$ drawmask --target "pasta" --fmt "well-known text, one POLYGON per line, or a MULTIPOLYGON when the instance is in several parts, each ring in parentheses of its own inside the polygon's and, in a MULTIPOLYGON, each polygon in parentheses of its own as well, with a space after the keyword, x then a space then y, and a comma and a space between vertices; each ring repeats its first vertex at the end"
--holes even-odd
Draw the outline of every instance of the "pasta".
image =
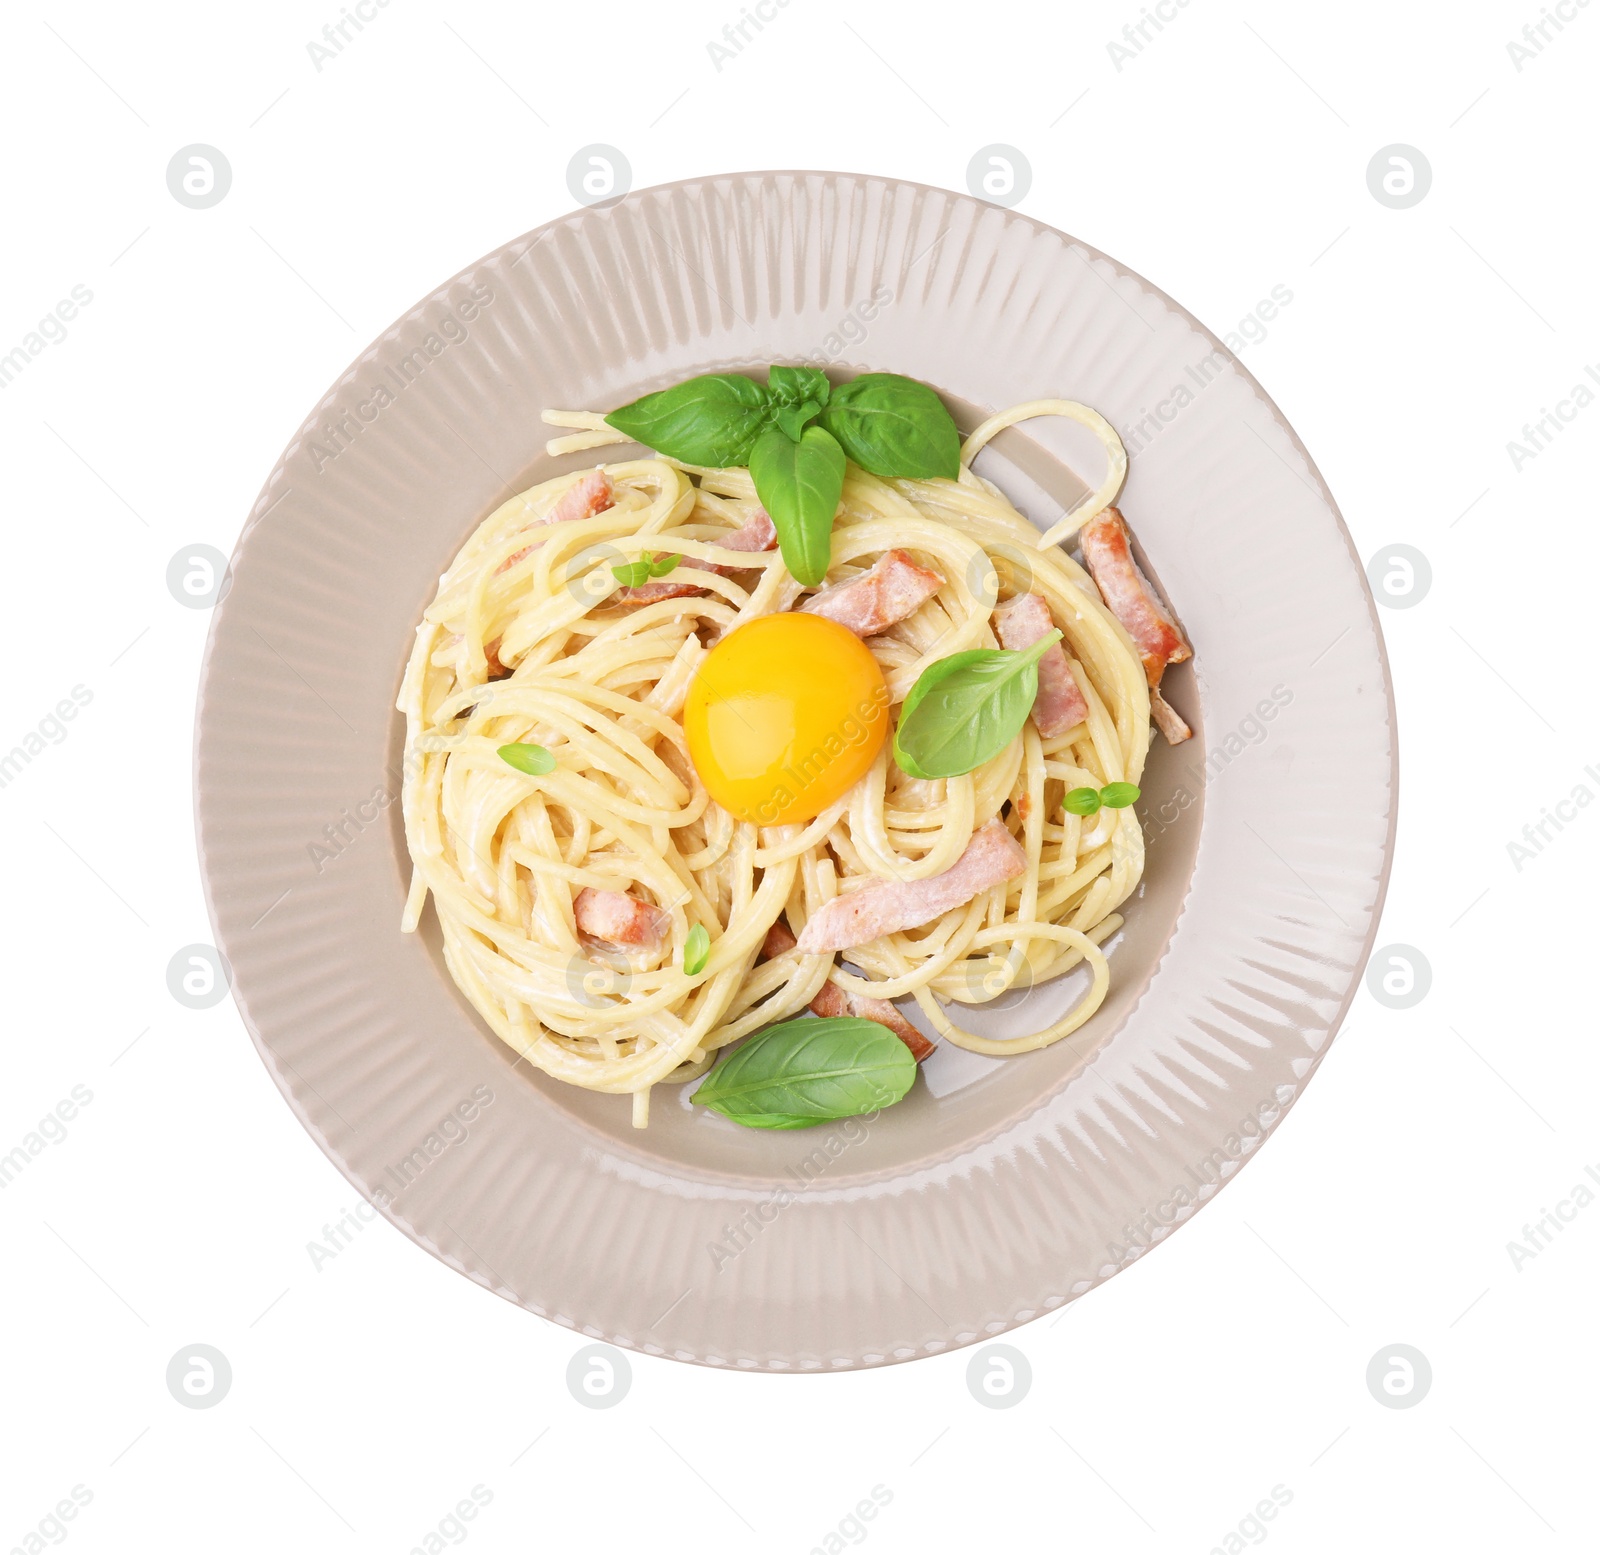
MULTIPOLYGON (((403 807, 413 875, 402 927, 413 931, 431 894, 451 977, 501 1040, 558 1081, 633 1098, 635 1125, 645 1125, 652 1087, 699 1078, 727 1045, 807 1009, 830 980, 845 997, 912 998, 941 1039, 980 1054, 1007 1055, 1041 1049, 1076 1031, 1104 1000, 1110 975, 1102 946, 1144 868, 1143 835, 1131 807, 1072 814, 1060 802, 1069 791, 1139 783, 1150 738, 1151 684, 1137 646, 1081 566, 1034 527, 969 461, 995 431, 1029 414, 1069 414, 1097 429, 1112 455, 1106 483, 1070 517, 1074 528, 1108 507, 1127 468, 1120 441, 1096 413, 1063 401, 1037 401, 995 417, 966 442, 958 479, 882 479, 850 464, 832 534, 830 586, 860 578, 891 553, 903 553, 940 586, 911 613, 866 640, 896 708, 929 665, 966 650, 997 648, 995 607, 1032 592, 1047 602, 1087 715, 1049 738, 1030 720, 999 754, 961 777, 909 777, 884 744, 863 777, 809 820, 771 826, 737 817, 711 799, 690 754, 683 707, 710 646, 751 621, 797 608, 806 593, 775 550, 752 550, 735 539, 764 517, 748 468, 694 466, 663 457, 629 459, 537 484, 485 518, 454 559, 418 629, 398 701, 407 725, 403 807), (863 883, 929 881, 951 870, 986 823, 998 820, 1025 854, 1025 870, 927 921, 843 951, 847 967, 792 942, 830 899, 863 883), (1088 964, 1089 989, 1067 1013, 1026 1037, 998 1041, 965 1029, 951 1014, 1088 964), (596 942, 574 912, 581 893, 623 893, 659 920, 658 943, 596 942), (666 551, 678 556, 677 592, 621 585, 666 551), (501 750, 534 745, 555 759, 545 773, 513 769, 501 750), (576 503, 583 480, 603 481, 610 503, 589 513, 576 503), (685 954, 697 925, 710 937, 703 969, 685 954), (768 934, 782 918, 794 932, 776 953, 768 934)), ((546 412, 568 435, 549 444, 555 454, 626 440, 591 413, 546 412)))

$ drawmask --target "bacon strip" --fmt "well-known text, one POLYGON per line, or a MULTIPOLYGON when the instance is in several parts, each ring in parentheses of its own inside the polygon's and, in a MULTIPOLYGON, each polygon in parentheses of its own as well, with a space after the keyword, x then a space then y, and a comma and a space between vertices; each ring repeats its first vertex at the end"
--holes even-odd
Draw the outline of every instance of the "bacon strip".
MULTIPOLYGON (((612 596, 608 603, 632 607, 656 602, 663 599, 686 597, 706 592, 703 586, 681 580, 673 581, 670 577, 625 588, 612 596)), ((762 509, 738 529, 714 541, 725 549, 751 553, 771 550, 777 546, 776 530, 769 515, 762 509)), ((723 575, 733 568, 686 557, 680 562, 678 570, 694 569, 723 575)))
MULTIPOLYGON (((605 470, 597 467, 581 476, 578 481, 566 490, 546 516, 527 527, 533 528, 590 518, 610 508, 614 501, 613 485, 605 470)), ((495 569, 496 576, 509 569, 544 542, 539 541, 522 548, 507 557, 495 569)))
POLYGON ((1156 692, 1168 664, 1184 662, 1193 652, 1133 557, 1126 525, 1117 508, 1110 507, 1083 528, 1080 537, 1085 563, 1108 607, 1128 631, 1140 653, 1151 692, 1152 715, 1170 743, 1179 743, 1192 735, 1187 725, 1156 692))
POLYGON ((622 950, 659 952, 665 944, 670 930, 670 915, 664 910, 627 893, 583 887, 573 902, 578 933, 602 946, 622 950))
POLYGON ((589 518, 611 507, 614 501, 613 485, 608 474, 603 468, 597 467, 586 473, 566 490, 542 522, 548 524, 576 521, 589 518))
POLYGON ((1109 508, 1083 528, 1081 540, 1085 562, 1108 607, 1128 631, 1139 649, 1150 687, 1159 685, 1165 666, 1190 659, 1192 652, 1132 555, 1127 527, 1117 509, 1109 508))
POLYGON ((945 580, 938 574, 918 565, 905 550, 896 549, 885 552, 867 572, 848 582, 828 588, 806 600, 799 609, 834 620, 862 638, 873 636, 914 613, 944 585, 945 580))
MULTIPOLYGON (((820 1018, 852 1016, 877 1022, 885 1026, 901 1039, 919 1063, 935 1051, 935 1045, 922 1033, 889 1001, 851 993, 830 980, 825 982, 808 1008, 820 1018)), ((763 958, 771 959, 795 948, 797 941, 785 922, 779 918, 769 930, 762 951, 763 958)))
POLYGON ((978 829, 956 863, 939 875, 912 881, 881 880, 825 903, 806 925, 798 941, 801 951, 811 954, 848 949, 896 932, 926 924, 989 889, 1023 874, 1027 866, 1025 852, 998 818, 978 829))
POLYGON ((755 515, 738 529, 716 541, 722 548, 742 552, 763 552, 776 548, 778 541, 774 523, 764 509, 758 509, 755 515))
MULTIPOLYGON (((1088 706, 1073 675, 1059 641, 1046 650, 1037 663, 1037 691, 1031 714, 1041 737, 1054 738, 1088 717, 1088 706)), ((994 614, 996 634, 1005 649, 1026 650, 1055 627, 1047 601, 1040 593, 1027 593, 1001 605, 994 614)))
MULTIPOLYGON (((653 603, 666 599, 688 597, 706 593, 705 587, 697 584, 663 578, 640 585, 625 587, 608 598, 607 604, 635 607, 653 603)), ((677 570, 702 566, 685 558, 677 570)), ((701 570, 720 570, 705 565, 701 570)))

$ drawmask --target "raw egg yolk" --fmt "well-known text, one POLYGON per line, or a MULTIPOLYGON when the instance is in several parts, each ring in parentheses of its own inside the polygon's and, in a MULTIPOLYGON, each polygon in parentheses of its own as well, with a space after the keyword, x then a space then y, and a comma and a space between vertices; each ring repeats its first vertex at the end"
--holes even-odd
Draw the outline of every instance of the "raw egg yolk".
POLYGON ((762 826, 811 820, 849 790, 871 768, 888 732, 889 691, 878 663, 864 643, 844 627, 824 617, 805 613, 784 613, 758 618, 734 630, 707 653, 690 687, 683 717, 692 762, 713 799, 737 818, 762 826))

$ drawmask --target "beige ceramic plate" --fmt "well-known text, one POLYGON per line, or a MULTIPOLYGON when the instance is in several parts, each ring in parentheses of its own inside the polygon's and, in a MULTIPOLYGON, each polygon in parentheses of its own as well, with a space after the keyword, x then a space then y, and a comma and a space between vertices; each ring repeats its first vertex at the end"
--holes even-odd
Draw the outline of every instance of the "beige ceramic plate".
MULTIPOLYGON (((204 665, 197 745, 198 832, 213 917, 241 1011, 269 1069, 308 1130, 351 1181, 424 1248, 510 1300, 597 1338, 686 1360, 765 1369, 841 1368, 913 1358, 994 1335, 1080 1295, 1194 1212, 1281 1117, 1328 1047, 1371 946, 1392 842, 1395 756, 1391 697, 1371 598, 1332 499, 1295 436, 1259 388, 1177 304, 1103 255, 1031 220, 942 190, 848 174, 768 173, 667 185, 567 217, 491 254, 416 307, 362 355, 305 423, 267 483, 240 541, 204 665), (451 986, 434 935, 398 933, 407 872, 396 799, 401 726, 392 708, 415 622, 464 536, 508 494, 589 459, 544 457, 541 407, 609 407, 696 372, 796 360, 906 373, 940 388, 962 419, 1042 394, 1074 397, 1143 434, 1121 505, 1197 651, 1164 688, 1198 733, 1185 748, 1158 747, 1144 789, 1150 870, 1112 951, 1113 994, 1076 1040, 1008 1061, 941 1050, 910 1098, 877 1120, 782 1134, 743 1130, 658 1089, 649 1131, 632 1131, 625 1102, 563 1087, 518 1066, 451 986)), ((978 462, 1042 528, 1099 476, 1097 456, 1064 422, 1033 423, 1001 437, 978 462)), ((1031 1029, 1075 992, 1052 985, 985 1016, 991 1033, 1031 1029)))

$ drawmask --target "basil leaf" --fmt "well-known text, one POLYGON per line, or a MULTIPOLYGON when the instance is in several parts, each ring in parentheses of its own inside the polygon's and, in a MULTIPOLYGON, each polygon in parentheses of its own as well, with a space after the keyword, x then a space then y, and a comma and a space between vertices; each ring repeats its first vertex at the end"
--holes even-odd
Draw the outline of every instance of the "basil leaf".
POLYGON ((708 931, 702 923, 696 923, 690 930, 686 940, 683 962, 684 973, 689 976, 695 976, 704 970, 710 955, 710 937, 708 931))
POLYGON ((1136 802, 1140 796, 1139 786, 1125 782, 1116 782, 1102 788, 1099 795, 1101 802, 1108 808, 1125 808, 1136 802))
POLYGON ((530 775, 545 775, 556 770, 556 760, 552 753, 540 745, 524 743, 514 743, 500 746, 497 753, 507 764, 520 771, 530 775))
POLYGON ((927 386, 898 374, 866 374, 833 390, 822 416, 822 424, 836 437, 848 456, 860 467, 882 477, 928 478, 933 477, 956 478, 959 472, 960 435, 951 416, 936 394, 927 386))
POLYGON ((773 404, 786 405, 800 404, 809 400, 816 402, 819 409, 828 402, 832 386, 823 371, 807 367, 773 366, 769 369, 767 389, 773 404))
MULTIPOLYGON (((773 1130, 786 1130, 811 1127, 828 1120, 809 1117, 796 1117, 775 1113, 745 1114, 722 1112, 729 1120, 743 1126, 773 1130)), ((718 1108, 712 1110, 723 1111, 718 1108)))
POLYGON ((851 1017, 821 1019, 801 1018, 766 1029, 719 1062, 692 1099, 747 1127, 798 1128, 857 1115, 898 1102, 910 1089, 918 1069, 908 1047, 881 1023, 851 1017))
POLYGON ((1063 797, 1063 808, 1071 814, 1086 817, 1097 813, 1102 804, 1101 793, 1088 785, 1069 790, 1063 797))
POLYGON ((1019 733, 1033 705, 1037 690, 1037 661, 1062 634, 1056 628, 1022 651, 980 649, 965 651, 936 662, 922 673, 904 702, 894 739, 894 756, 901 768, 913 777, 925 779, 952 777, 968 773, 1000 754, 1019 733))
POLYGON ((749 467, 759 501, 773 520, 785 564, 793 577, 810 587, 822 583, 831 555, 831 533, 841 494, 846 460, 838 442, 821 427, 811 426, 796 443, 781 430, 770 426, 757 440, 749 456, 749 467))
POLYGON ((627 404, 604 417, 607 424, 660 453, 695 465, 718 466, 745 464, 770 407, 766 389, 738 373, 700 376, 627 404))
POLYGON ((797 406, 781 406, 772 413, 772 422, 779 427, 794 441, 800 441, 804 427, 818 415, 822 407, 816 400, 808 400, 797 406))
POLYGON ((630 562, 611 565, 611 571, 622 586, 638 588, 649 580, 661 578, 672 572, 681 563, 681 555, 673 553, 662 553, 654 557, 642 557, 630 562))

